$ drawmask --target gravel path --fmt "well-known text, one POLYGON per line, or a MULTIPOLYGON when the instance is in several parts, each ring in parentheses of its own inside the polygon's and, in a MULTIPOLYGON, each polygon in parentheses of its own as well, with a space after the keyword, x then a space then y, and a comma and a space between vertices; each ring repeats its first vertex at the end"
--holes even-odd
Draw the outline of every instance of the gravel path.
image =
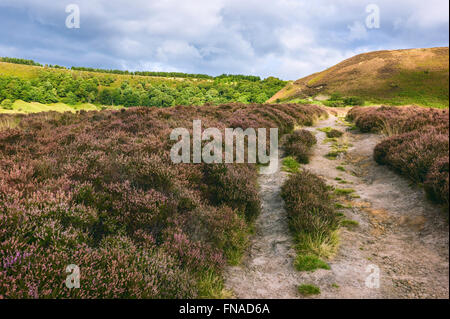
POLYGON ((325 178, 328 184, 341 188, 353 188, 358 198, 341 199, 349 208, 342 210, 347 219, 357 221, 359 225, 349 228, 342 227, 340 234, 340 246, 337 254, 329 263, 332 270, 317 270, 313 272, 297 272, 293 267, 295 253, 291 236, 288 230, 286 215, 280 195, 280 189, 287 174, 280 171, 272 175, 261 175, 259 179, 262 213, 257 219, 251 243, 241 265, 228 268, 226 272, 226 286, 238 298, 303 298, 297 291, 297 286, 306 282, 321 287, 321 294, 313 298, 449 298, 449 243, 448 220, 441 208, 426 201, 422 189, 411 186, 408 180, 375 163, 372 158, 373 148, 383 137, 375 134, 361 134, 348 131, 344 123, 334 116, 320 122, 315 126, 307 129, 314 132, 318 140, 310 164, 302 166, 325 178), (332 127, 346 132, 340 141, 349 144, 348 152, 334 160, 325 158, 332 145, 325 141, 325 133, 316 130, 320 127, 332 127), (376 281, 370 280, 379 269, 379 288, 376 287, 376 281), (345 180, 347 184, 339 184, 335 177, 345 180), (344 167, 346 171, 338 170, 338 166, 344 167))

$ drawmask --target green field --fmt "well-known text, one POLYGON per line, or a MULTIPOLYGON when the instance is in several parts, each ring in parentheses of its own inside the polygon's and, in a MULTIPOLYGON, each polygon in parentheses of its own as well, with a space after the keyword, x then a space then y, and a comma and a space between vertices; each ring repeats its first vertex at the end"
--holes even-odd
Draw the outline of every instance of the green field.
POLYGON ((4 109, 0 107, 0 114, 4 114, 21 113, 25 114, 30 113, 34 113, 51 111, 64 112, 75 112, 80 110, 93 111, 91 110, 113 109, 119 109, 124 107, 119 106, 111 107, 113 106, 105 107, 99 106, 92 104, 88 103, 84 103, 75 105, 70 105, 62 103, 43 104, 38 102, 25 102, 21 100, 16 100, 13 104, 12 109, 4 109))

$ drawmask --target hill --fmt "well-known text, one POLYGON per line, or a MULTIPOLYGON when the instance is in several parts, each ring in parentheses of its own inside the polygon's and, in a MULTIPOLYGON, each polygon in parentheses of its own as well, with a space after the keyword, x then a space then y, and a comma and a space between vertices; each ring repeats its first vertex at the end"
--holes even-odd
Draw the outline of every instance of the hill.
POLYGON ((144 106, 167 107, 177 105, 193 105, 216 104, 233 102, 250 103, 262 103, 282 88, 288 82, 272 77, 263 80, 258 77, 241 75, 223 75, 215 77, 199 74, 194 74, 159 72, 134 72, 115 70, 107 70, 77 67, 70 69, 58 66, 43 66, 31 60, 8 58, 0 58, 0 112, 34 112, 48 109, 40 105, 48 105, 50 109, 60 110, 71 109, 83 109, 86 105, 90 110, 94 104, 97 108, 101 106, 113 107, 122 106, 144 106), (38 107, 29 103, 41 103, 38 107))
POLYGON ((358 97, 369 103, 379 103, 395 105, 414 104, 423 106, 444 107, 449 107, 449 47, 440 47, 438 48, 416 49, 386 51, 377 51, 358 55, 344 61, 324 71, 313 74, 288 84, 271 98, 267 102, 285 102, 312 97, 319 99, 328 99, 332 94, 347 97, 358 97))

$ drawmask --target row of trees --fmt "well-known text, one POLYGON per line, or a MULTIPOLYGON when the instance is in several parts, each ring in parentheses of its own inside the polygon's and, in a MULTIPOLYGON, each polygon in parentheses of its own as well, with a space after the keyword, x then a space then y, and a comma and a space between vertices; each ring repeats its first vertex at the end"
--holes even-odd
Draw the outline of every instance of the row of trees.
POLYGON ((194 80, 186 79, 182 81, 177 80, 134 77, 128 77, 126 81, 121 77, 110 75, 94 75, 87 73, 74 73, 43 69, 39 72, 37 77, 30 80, 7 76, 0 77, 0 102, 6 99, 13 101, 20 99, 29 102, 51 103, 62 102, 69 104, 86 103, 92 103, 105 105, 148 106, 166 107, 176 105, 202 105, 206 103, 219 104, 233 101, 245 103, 263 103, 285 85, 284 81, 271 77, 264 80, 248 79, 244 76, 224 75, 211 80, 194 80))
POLYGON ((151 76, 156 77, 168 77, 181 78, 204 79, 208 79, 212 80, 217 79, 225 79, 229 81, 239 81, 246 80, 256 82, 261 80, 260 76, 239 75, 223 74, 216 77, 204 74, 197 74, 177 72, 167 72, 145 71, 135 71, 135 72, 124 70, 111 70, 94 68, 80 67, 71 67, 72 70, 93 72, 114 74, 127 75, 151 76))
MULTIPOLYGON (((197 79, 210 79, 208 80, 220 79, 230 81, 239 81, 246 80, 256 82, 261 81, 260 76, 238 75, 223 74, 216 77, 204 74, 196 74, 177 72, 167 72, 145 71, 134 71, 111 69, 106 69, 83 67, 78 67, 72 66, 71 69, 75 71, 84 71, 102 73, 124 75, 137 75, 141 76, 164 77, 186 78, 197 79)), ((0 61, 3 62, 36 66, 43 66, 43 65, 32 60, 17 58, 4 57, 0 57, 0 61)), ((60 69, 67 69, 63 66, 55 65, 51 65, 46 64, 45 67, 60 69)))
POLYGON ((37 66, 41 66, 43 65, 32 60, 23 59, 17 58, 4 57, 0 57, 0 62, 4 62, 18 64, 30 65, 37 66))

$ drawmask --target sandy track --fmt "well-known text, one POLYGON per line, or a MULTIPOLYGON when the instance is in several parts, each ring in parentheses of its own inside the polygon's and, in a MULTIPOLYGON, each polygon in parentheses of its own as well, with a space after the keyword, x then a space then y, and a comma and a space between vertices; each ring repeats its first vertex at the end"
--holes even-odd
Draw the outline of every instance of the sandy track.
POLYGON ((360 134, 347 131, 342 139, 350 144, 347 154, 331 161, 323 156, 330 151, 330 143, 324 143, 325 133, 315 130, 320 127, 333 127, 345 132, 346 128, 334 115, 308 129, 315 132, 318 142, 310 163, 304 167, 323 177, 329 184, 341 188, 352 188, 360 198, 349 199, 347 203, 353 207, 343 211, 347 219, 356 220, 360 225, 349 229, 343 227, 340 232, 340 246, 337 254, 329 263, 332 270, 318 270, 314 272, 296 272, 292 266, 295 254, 287 225, 286 214, 280 194, 280 188, 287 174, 279 171, 272 175, 261 175, 259 179, 262 211, 256 222, 254 237, 241 265, 228 268, 226 272, 226 287, 234 292, 236 298, 303 298, 295 291, 299 284, 310 283, 320 287, 322 292, 317 298, 449 298, 449 243, 448 222, 441 208, 426 201, 422 188, 412 187, 406 179, 375 163, 372 158, 373 148, 383 137, 373 134, 360 134), (380 288, 367 288, 366 280, 374 266, 380 270, 380 288), (336 176, 348 182, 344 185, 337 183, 336 176), (338 165, 345 166, 345 172, 335 169, 338 165))
POLYGON ((262 211, 255 224, 255 233, 252 238, 250 246, 240 266, 229 267, 226 274, 226 287, 235 293, 236 298, 297 298, 296 286, 299 280, 299 274, 292 266, 295 253, 291 236, 288 229, 286 213, 284 209, 284 203, 280 195, 281 187, 286 176, 284 172, 279 171, 270 175, 260 175, 259 180, 260 190, 259 194, 262 202, 262 211))

